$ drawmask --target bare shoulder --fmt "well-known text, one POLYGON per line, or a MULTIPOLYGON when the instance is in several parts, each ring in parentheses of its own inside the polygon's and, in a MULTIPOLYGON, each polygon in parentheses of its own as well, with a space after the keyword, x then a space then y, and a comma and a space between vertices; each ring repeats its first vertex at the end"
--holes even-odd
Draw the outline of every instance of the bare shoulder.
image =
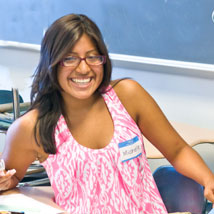
POLYGON ((137 92, 141 91, 145 91, 143 87, 136 81, 132 79, 122 79, 120 80, 116 80, 112 81, 111 85, 113 86, 115 91, 118 95, 119 96, 128 95, 126 96, 131 96, 137 92))
POLYGON ((15 142, 17 145, 27 147, 29 146, 32 147, 32 144, 34 140, 34 128, 36 123, 38 112, 37 114, 37 110, 33 110, 28 112, 19 118, 15 121, 13 123, 9 128, 7 132, 6 142, 11 143, 15 142))
POLYGON ((112 85, 117 95, 123 104, 132 104, 137 103, 140 101, 142 101, 150 96, 147 92, 137 81, 130 79, 124 79, 120 81, 117 81, 116 85, 114 81, 112 85))
POLYGON ((120 81, 116 80, 116 82, 114 82, 113 80, 112 85, 117 95, 124 106, 128 112, 136 122, 137 119, 137 115, 139 114, 139 108, 142 108, 147 99, 150 99, 151 97, 146 91, 137 81, 130 79, 124 79, 120 81))
POLYGON ((9 128, 7 133, 13 132, 16 131, 14 132, 18 131, 21 132, 32 131, 32 130, 35 125, 37 118, 37 114, 38 116, 37 110, 34 110, 30 111, 25 114, 19 118, 15 121, 13 123, 9 128))

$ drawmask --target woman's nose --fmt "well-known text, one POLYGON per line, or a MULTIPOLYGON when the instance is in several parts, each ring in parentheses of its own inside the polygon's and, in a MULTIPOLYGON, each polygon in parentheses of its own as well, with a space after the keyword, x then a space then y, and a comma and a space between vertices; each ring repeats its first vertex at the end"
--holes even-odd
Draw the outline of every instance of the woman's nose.
POLYGON ((88 74, 86 73, 90 72, 91 68, 90 67, 86 62, 85 60, 81 60, 78 66, 77 65, 76 71, 83 74, 88 74))

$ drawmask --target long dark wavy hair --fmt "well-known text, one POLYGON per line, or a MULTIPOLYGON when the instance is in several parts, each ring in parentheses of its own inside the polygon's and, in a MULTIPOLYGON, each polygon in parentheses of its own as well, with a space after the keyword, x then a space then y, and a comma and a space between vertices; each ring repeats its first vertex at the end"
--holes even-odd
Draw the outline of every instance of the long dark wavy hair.
POLYGON ((108 52, 101 33, 96 24, 86 16, 81 14, 69 14, 58 19, 50 26, 46 32, 41 44, 40 59, 38 66, 33 76, 33 80, 31 92, 31 106, 30 110, 34 109, 38 109, 38 116, 34 130, 34 136, 38 145, 42 145, 45 152, 51 154, 55 154, 56 152, 54 133, 58 119, 63 112, 63 100, 60 92, 61 88, 58 82, 57 75, 58 67, 60 62, 72 49, 76 43, 84 33, 89 36, 95 45, 99 53, 106 56, 106 63, 103 65, 104 69, 104 74, 102 82, 97 90, 101 93, 104 93, 107 86, 109 85, 111 78, 112 67, 108 52))

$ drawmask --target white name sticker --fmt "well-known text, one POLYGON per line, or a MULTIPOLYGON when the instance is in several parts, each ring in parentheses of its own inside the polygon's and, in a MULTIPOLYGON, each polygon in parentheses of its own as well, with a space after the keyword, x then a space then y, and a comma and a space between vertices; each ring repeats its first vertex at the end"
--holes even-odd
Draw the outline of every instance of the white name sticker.
POLYGON ((142 154, 142 150, 141 145, 142 144, 139 139, 138 136, 137 136, 132 139, 128 140, 124 142, 122 142, 118 144, 120 152, 120 157, 122 162, 124 162, 135 158, 142 154))

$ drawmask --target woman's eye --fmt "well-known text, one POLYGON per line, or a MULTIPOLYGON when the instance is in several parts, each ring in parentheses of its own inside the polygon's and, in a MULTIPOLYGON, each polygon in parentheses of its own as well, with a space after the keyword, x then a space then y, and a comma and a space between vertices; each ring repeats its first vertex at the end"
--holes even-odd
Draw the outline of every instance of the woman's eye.
POLYGON ((100 57, 98 56, 88 56, 87 58, 92 59, 96 59, 100 57))
POLYGON ((90 61, 100 61, 100 56, 89 56, 86 58, 90 61))
POLYGON ((69 61, 76 61, 78 59, 75 57, 71 57, 73 56, 64 58, 64 61, 68 62, 69 61))

